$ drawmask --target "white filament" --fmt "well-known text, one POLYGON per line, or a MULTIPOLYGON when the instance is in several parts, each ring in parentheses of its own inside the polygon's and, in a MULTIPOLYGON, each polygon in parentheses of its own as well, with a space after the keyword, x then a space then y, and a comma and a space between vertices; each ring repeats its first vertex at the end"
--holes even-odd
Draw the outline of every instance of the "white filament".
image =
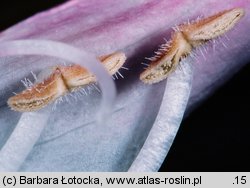
POLYGON ((168 77, 164 94, 160 108, 154 124, 141 150, 134 161, 129 169, 130 172, 138 171, 145 172, 158 171, 171 146, 179 127, 184 114, 189 97, 192 85, 193 71, 192 63, 191 58, 187 58, 179 64, 180 68, 178 69, 168 77))
POLYGON ((18 123, 17 124, 15 129, 6 143, 2 148, 0 152, 0 170, 1 172, 6 171, 17 171, 31 150, 38 139, 42 131, 43 130, 49 116, 49 110, 45 110, 42 112, 31 112, 23 113, 18 123), (28 134, 31 133, 33 134, 28 134))
MULTIPOLYGON (((99 113, 97 115, 97 123, 104 124, 106 118, 109 114, 116 95, 116 91, 114 83, 112 79, 107 72, 97 60, 94 55, 63 43, 46 40, 19 40, 15 41, 11 41, 0 43, 0 57, 15 55, 43 55, 55 57, 79 64, 86 68, 95 75, 99 83, 100 88, 102 91, 102 99, 99 113)), ((49 110, 45 109, 37 112, 23 113, 15 129, 10 137, 0 151, 0 171, 17 171, 29 153, 39 137, 47 121, 49 114, 49 110), (33 133, 30 136, 29 133, 33 133)))

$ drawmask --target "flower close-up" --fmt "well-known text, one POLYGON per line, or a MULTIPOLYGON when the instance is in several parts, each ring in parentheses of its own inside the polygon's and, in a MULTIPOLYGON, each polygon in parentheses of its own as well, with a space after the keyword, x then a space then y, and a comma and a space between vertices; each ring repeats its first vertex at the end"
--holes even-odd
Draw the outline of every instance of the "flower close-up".
MULTIPOLYGON (((72 0, 58 2, 22 19, 1 27, 0 36, 0 155, 0 171, 141 171, 146 172, 164 170, 164 164, 179 153, 170 152, 176 147, 173 143, 178 141, 178 130, 182 127, 186 126, 195 113, 202 111, 202 105, 222 87, 241 71, 249 69, 250 55, 250 2, 246 0, 230 0, 225 3, 221 3, 215 0, 194 1, 180 0, 127 0, 107 0, 103 1, 72 0)), ((228 109, 221 111, 214 105, 211 111, 218 112, 222 118, 228 109)), ((244 91, 234 91, 245 94, 249 93, 247 79, 245 77, 244 91)), ((214 134, 207 133, 208 138, 213 139, 217 134, 215 129, 214 134)), ((201 126, 206 126, 206 121, 200 116, 201 126)), ((207 145, 201 145, 202 150, 206 150, 207 145)), ((217 120, 217 127, 224 125, 217 120)), ((199 169, 185 168, 189 171, 199 169)), ((234 101, 240 98, 234 95, 234 101)), ((237 109, 233 109, 237 118, 237 109)), ((227 115, 228 123, 232 120, 227 115)), ((237 126, 242 126, 240 119, 237 126)), ((245 146, 250 146, 247 140, 245 146)), ((244 138, 238 135, 237 139, 244 138)))

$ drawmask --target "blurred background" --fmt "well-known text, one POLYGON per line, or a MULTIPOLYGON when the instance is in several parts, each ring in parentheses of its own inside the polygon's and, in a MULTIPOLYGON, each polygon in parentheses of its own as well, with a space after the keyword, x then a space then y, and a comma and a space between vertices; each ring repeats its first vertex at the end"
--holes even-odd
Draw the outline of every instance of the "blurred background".
MULTIPOLYGON (((229 81, 206 100, 187 117, 183 121, 173 144, 160 170, 161 171, 250 171, 250 118, 250 63, 232 77, 229 81)), ((1 0, 0 7, 0 31, 1 31, 39 12, 63 3, 66 0, 1 0)))

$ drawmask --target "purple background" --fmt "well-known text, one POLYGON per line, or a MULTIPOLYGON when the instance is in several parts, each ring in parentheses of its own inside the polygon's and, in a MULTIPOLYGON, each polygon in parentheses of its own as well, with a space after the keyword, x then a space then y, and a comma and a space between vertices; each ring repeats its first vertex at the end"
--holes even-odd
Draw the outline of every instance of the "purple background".
MULTIPOLYGON (((221 87, 211 96, 190 113, 183 121, 174 142, 168 155, 160 170, 161 171, 250 171, 250 163, 249 161, 250 155, 248 151, 250 147, 250 122, 248 117, 250 110, 250 91, 249 87, 250 79, 250 63, 239 72, 232 77, 225 85, 221 87)), ((10 0, 8 1, 1 1, 0 31, 38 12, 54 6, 65 1, 62 0, 36 0, 30 1, 10 0)))

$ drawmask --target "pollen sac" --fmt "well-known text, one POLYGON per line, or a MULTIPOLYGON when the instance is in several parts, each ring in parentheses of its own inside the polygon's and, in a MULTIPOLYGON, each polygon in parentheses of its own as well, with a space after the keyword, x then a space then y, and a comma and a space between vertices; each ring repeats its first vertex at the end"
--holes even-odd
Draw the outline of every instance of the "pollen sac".
POLYGON ((27 89, 20 93, 14 96, 9 98, 7 102, 11 109, 17 111, 24 112, 37 110, 49 104, 49 103, 67 92, 67 89, 62 78, 60 70, 57 69, 56 71, 45 80, 42 82, 37 84, 32 87, 27 89))
POLYGON ((180 28, 185 36, 186 36, 188 40, 193 46, 198 46, 196 45, 215 38, 222 35, 234 27, 234 25, 241 19, 244 14, 244 10, 239 8, 235 9, 227 10, 219 13, 212 16, 199 21, 193 23, 189 25, 184 25, 180 27, 180 28))
POLYGON ((140 79, 145 83, 152 84, 152 83, 156 83, 166 78, 171 72, 175 70, 176 67, 179 63, 181 59, 185 56, 190 53, 191 49, 190 45, 183 36, 181 32, 178 32, 173 34, 172 38, 172 42, 170 43, 171 47, 168 50, 165 55, 162 56, 158 59, 150 64, 150 66, 140 75, 140 79))
MULTIPOLYGON (((31 87, 14 96, 10 97, 7 102, 11 109, 17 111, 23 112, 32 111, 38 110, 46 106, 68 92, 72 91, 77 88, 83 86, 96 82, 96 77, 85 69, 79 65, 71 65, 69 66, 59 66, 49 67, 48 69, 44 70, 38 75, 37 82, 31 87)), ((109 73, 111 75, 115 74, 122 66, 125 62, 126 58, 125 54, 121 52, 116 52, 108 55, 102 56, 98 58, 103 65, 109 73)))
MULTIPOLYGON (((193 48, 203 44, 204 43, 217 37, 222 35, 232 28, 240 19, 244 14, 244 9, 237 8, 224 11, 204 19, 186 24, 181 25, 175 29, 175 33, 172 35, 171 42, 166 43, 167 49, 164 49, 163 53, 156 53, 161 55, 156 57, 148 58, 152 60, 150 64, 146 70, 141 73, 140 78, 144 83, 150 84, 159 82, 166 78, 170 73, 174 71, 181 60, 191 53, 192 49, 193 48)), ((162 52, 160 48, 158 52, 162 52)))

